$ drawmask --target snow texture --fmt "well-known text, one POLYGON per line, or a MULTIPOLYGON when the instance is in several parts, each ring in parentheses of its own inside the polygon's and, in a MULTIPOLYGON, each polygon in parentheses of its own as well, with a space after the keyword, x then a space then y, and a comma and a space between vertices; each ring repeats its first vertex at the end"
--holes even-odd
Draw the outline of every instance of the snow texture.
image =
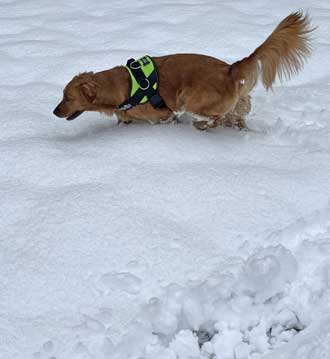
POLYGON ((0 87, 1 116, 0 149, 0 359, 7 359, 139 359, 330 359, 330 76, 330 3, 324 0, 280 1, 260 0, 111 1, 63 0, 2 0, 0 4, 0 87), (266 93, 260 86, 253 91, 253 108, 248 120, 249 132, 221 128, 200 133, 187 123, 161 125, 137 124, 117 126, 116 120, 96 113, 85 113, 72 123, 55 118, 52 111, 60 99, 64 85, 78 72, 104 70, 123 63, 129 58, 147 54, 154 56, 180 52, 204 53, 231 62, 244 58, 266 38, 281 19, 299 9, 308 10, 318 30, 314 34, 314 52, 303 72, 289 82, 275 85, 273 92, 266 93))

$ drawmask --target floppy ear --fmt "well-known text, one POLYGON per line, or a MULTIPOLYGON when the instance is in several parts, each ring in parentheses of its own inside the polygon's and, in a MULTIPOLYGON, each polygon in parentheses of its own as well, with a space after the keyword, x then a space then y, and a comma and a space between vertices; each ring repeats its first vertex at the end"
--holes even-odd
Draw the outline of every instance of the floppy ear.
POLYGON ((91 82, 87 82, 85 83, 84 83, 79 86, 81 94, 85 97, 87 101, 92 103, 95 101, 96 97, 96 93, 97 93, 95 84, 91 82))

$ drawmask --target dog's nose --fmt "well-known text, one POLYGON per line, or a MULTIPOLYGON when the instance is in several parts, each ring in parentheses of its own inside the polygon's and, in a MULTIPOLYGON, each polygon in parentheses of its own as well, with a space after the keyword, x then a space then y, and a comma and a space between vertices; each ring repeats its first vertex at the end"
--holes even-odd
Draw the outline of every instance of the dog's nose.
POLYGON ((53 114, 56 116, 58 116, 59 108, 59 106, 58 106, 54 109, 53 114))

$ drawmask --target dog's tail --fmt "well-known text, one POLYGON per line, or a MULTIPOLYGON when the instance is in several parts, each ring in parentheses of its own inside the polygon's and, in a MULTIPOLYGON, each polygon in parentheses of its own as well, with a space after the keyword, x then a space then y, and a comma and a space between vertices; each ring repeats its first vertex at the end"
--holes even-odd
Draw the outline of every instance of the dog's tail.
POLYGON ((249 56, 231 65, 230 69, 230 73, 242 92, 249 93, 256 84, 260 73, 263 85, 268 90, 272 85, 277 75, 281 82, 283 78, 289 79, 294 74, 298 73, 302 68, 306 59, 311 52, 310 38, 309 34, 316 28, 311 28, 309 15, 305 15, 301 12, 295 12, 284 18, 272 33, 261 46, 260 46, 249 56))

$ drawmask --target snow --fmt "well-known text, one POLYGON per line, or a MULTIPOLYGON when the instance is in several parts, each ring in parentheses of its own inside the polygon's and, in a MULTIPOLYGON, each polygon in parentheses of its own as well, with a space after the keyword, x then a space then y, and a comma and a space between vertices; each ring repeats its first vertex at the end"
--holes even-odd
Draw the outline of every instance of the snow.
POLYGON ((66 359, 105 358, 185 359, 189 358, 246 359, 328 359, 330 355, 330 115, 329 101, 330 83, 329 57, 330 5, 325 1, 223 1, 98 1, 2 0, 0 7, 0 92, 2 127, 0 135, 0 358, 66 359), (280 20, 296 9, 307 9, 318 29, 314 35, 314 53, 302 73, 267 93, 259 86, 252 94, 253 108, 248 120, 249 132, 227 129, 198 132, 188 123, 157 125, 141 124, 117 125, 115 119, 94 113, 86 113, 71 123, 54 117, 52 111, 60 99, 64 85, 76 74, 85 70, 100 71, 123 63, 130 57, 186 52, 206 53, 231 63, 246 56, 265 39, 280 20))

